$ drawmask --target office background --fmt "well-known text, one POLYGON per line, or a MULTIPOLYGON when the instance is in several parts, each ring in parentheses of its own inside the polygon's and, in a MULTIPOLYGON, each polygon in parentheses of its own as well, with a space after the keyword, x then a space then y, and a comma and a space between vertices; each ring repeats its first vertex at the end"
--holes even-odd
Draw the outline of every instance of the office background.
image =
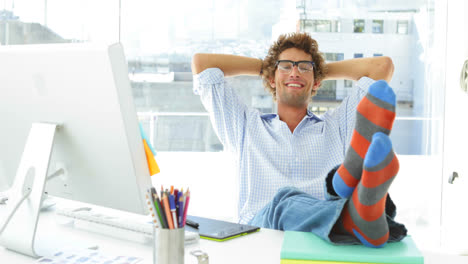
MULTIPOLYGON (((222 219, 236 219, 237 181, 232 156, 224 151, 211 126, 208 116, 198 98, 192 92, 191 57, 196 52, 228 53, 256 57, 265 57, 268 47, 279 34, 296 31, 307 32, 317 39, 327 61, 335 61, 357 57, 390 56, 395 64, 395 72, 391 85, 396 91, 398 102, 397 117, 391 137, 401 161, 401 172, 390 192, 398 205, 398 220, 406 224, 423 247, 436 247, 445 241, 441 232, 444 227, 443 209, 445 205, 443 184, 446 180, 442 172, 444 167, 443 149, 444 93, 447 58, 446 47, 447 6, 449 1, 421 0, 413 1, 397 0, 314 1, 310 0, 209 0, 172 2, 160 0, 104 0, 100 1, 80 0, 2 0, 0 4, 0 45, 81 42, 122 42, 125 49, 135 105, 151 141, 158 153, 156 157, 162 172, 152 178, 154 184, 164 183, 190 186, 194 199, 191 213, 222 219)), ((277 111, 270 95, 264 91, 260 79, 255 77, 237 77, 228 79, 235 85, 247 104, 264 112, 277 111)), ((352 88, 353 82, 339 80, 324 82, 310 109, 319 115, 336 107, 352 88)))

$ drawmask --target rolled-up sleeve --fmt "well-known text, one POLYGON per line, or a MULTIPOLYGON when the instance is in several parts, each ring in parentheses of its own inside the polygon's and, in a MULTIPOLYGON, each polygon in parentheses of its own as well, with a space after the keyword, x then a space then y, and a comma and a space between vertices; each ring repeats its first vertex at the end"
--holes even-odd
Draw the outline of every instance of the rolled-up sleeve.
POLYGON ((223 144, 228 150, 233 151, 239 150, 245 125, 248 108, 231 86, 225 80, 224 74, 219 68, 209 68, 199 74, 193 76, 193 90, 195 94, 200 96, 201 101, 210 116, 211 121, 216 133, 223 144))

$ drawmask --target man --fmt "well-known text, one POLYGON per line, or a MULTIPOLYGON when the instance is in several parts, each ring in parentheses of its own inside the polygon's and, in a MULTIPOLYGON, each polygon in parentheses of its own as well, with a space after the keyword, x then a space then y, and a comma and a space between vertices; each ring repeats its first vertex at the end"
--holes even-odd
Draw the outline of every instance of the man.
POLYGON ((393 62, 387 57, 363 58, 330 63, 326 64, 318 50, 318 43, 304 32, 281 36, 270 48, 267 57, 263 60, 239 56, 218 54, 195 54, 192 63, 192 70, 194 74, 194 92, 200 95, 202 102, 209 113, 216 132, 226 149, 236 154, 240 177, 239 202, 239 221, 275 229, 310 231, 329 241, 340 243, 361 243, 371 246, 383 246, 389 237, 391 241, 402 239, 406 230, 391 219, 387 220, 386 214, 393 215, 384 206, 393 207, 391 201, 386 199, 388 187, 398 170, 398 162, 393 162, 390 169, 382 170, 394 156, 388 136, 394 119, 395 96, 384 80, 389 82, 393 73, 393 62), (278 113, 263 115, 254 109, 249 109, 230 86, 225 83, 224 77, 237 75, 261 75, 265 86, 271 93, 277 104, 278 113), (321 81, 330 79, 346 79, 358 81, 353 94, 346 98, 338 108, 319 117, 308 111, 307 106, 319 88, 321 81), (361 182, 367 183, 370 177, 361 177, 368 170, 382 174, 381 178, 390 179, 383 184, 379 181, 371 180, 372 184, 356 188, 361 182), (402 228, 396 238, 387 230, 395 225, 402 228), (377 193, 373 199, 358 198, 369 196, 369 192, 377 193), (364 114, 356 115, 358 103, 364 114), (336 173, 330 173, 338 164, 342 164, 336 173), (369 157, 364 160, 369 148, 369 157), (354 198, 347 201, 352 193, 354 198), (374 143, 373 135, 378 135, 374 143), (371 166, 363 169, 363 164, 371 166), (354 132, 355 123, 358 130, 354 132))

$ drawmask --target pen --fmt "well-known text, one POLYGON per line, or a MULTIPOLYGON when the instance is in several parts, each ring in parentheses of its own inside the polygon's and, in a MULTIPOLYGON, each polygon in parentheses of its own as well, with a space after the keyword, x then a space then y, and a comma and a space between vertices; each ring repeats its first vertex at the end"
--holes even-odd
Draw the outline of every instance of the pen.
POLYGON ((183 196, 183 192, 179 192, 178 206, 178 210, 179 214, 178 215, 178 219, 179 227, 183 227, 183 213, 184 207, 183 196))
POLYGON ((155 208, 157 212, 158 216, 160 220, 161 226, 163 228, 168 228, 167 220, 165 218, 164 212, 161 206, 159 198, 156 191, 154 187, 152 187, 151 190, 152 196, 153 194, 155 208))
POLYGON ((168 222, 169 229, 174 229, 174 225, 172 219, 170 209, 167 195, 164 192, 162 200, 163 202, 165 214, 166 214, 166 218, 168 222))
POLYGON ((180 228, 179 219, 179 202, 178 204, 179 196, 179 191, 178 189, 174 189, 174 193, 175 205, 176 218, 179 226, 180 228))
POLYGON ((186 218, 189 204, 190 196, 190 192, 188 187, 187 190, 187 191, 185 195, 186 199, 184 208, 183 217, 183 226, 185 226, 186 222, 186 218))
POLYGON ((154 202, 151 193, 151 192, 148 188, 146 196, 149 212, 150 210, 151 218, 152 216, 154 226, 157 228, 161 226, 160 222, 157 216, 156 209, 155 211, 154 202))
POLYGON ((174 195, 170 194, 172 195, 169 195, 169 198, 170 210, 172 213, 173 220, 174 224, 174 228, 178 228, 178 226, 176 214, 176 209, 174 195))

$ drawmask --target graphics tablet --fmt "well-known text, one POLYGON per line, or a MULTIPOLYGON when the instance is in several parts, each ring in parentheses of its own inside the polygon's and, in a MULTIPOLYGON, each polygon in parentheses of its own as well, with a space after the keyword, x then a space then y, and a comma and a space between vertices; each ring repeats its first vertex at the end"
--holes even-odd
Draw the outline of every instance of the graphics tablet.
POLYGON ((195 222, 199 224, 198 229, 192 227, 188 225, 185 226, 186 230, 199 233, 200 238, 217 241, 224 241, 241 236, 256 232, 260 230, 259 227, 229 222, 217 220, 195 216, 189 216, 188 214, 187 219, 188 220, 195 222))

